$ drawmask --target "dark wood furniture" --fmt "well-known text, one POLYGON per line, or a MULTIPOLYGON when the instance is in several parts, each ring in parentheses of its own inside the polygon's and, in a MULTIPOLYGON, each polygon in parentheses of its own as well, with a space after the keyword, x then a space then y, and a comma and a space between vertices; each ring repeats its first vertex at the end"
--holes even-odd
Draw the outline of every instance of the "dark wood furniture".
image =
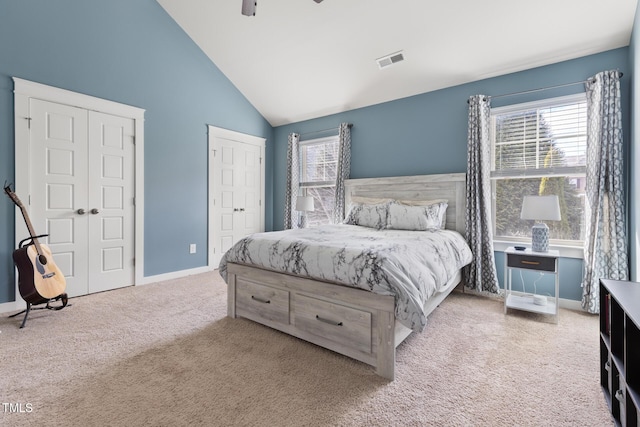
POLYGON ((640 406, 640 283, 605 279, 601 279, 600 284, 600 371, 601 383, 606 400, 617 425, 628 426, 640 426, 639 420, 640 406))

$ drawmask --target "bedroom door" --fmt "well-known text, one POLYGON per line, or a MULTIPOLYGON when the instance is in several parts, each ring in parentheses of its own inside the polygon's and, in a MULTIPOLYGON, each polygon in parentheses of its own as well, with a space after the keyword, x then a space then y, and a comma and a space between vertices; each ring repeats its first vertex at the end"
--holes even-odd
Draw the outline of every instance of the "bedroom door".
POLYGON ((217 128, 209 127, 209 161, 210 169, 209 173, 210 183, 209 206, 210 210, 209 265, 216 269, 222 256, 235 242, 249 234, 264 231, 264 163, 264 139, 217 128))
POLYGON ((68 296, 77 296, 132 285, 134 281, 133 253, 134 249, 134 208, 133 204, 134 164, 134 120, 53 102, 30 99, 30 213, 36 232, 49 234, 45 241, 51 249, 56 262, 66 276, 68 296))

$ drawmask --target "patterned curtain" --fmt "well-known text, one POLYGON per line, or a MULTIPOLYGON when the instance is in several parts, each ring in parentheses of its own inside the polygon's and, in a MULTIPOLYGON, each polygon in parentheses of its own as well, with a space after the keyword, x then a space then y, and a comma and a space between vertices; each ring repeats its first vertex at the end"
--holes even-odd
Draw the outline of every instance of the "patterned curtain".
POLYGON ((473 254, 472 262, 464 268, 464 278, 466 286, 479 292, 499 293, 499 289, 493 245, 491 213, 490 161, 491 157, 489 134, 490 112, 490 103, 485 95, 474 95, 469 100, 469 106, 466 193, 467 202, 466 219, 466 238, 473 254))
POLYGON ((619 72, 614 70, 602 72, 587 80, 587 126, 586 215, 587 224, 584 251, 585 272, 582 284, 583 290, 582 307, 590 313, 599 313, 599 278, 606 278, 627 281, 628 269, 625 207, 623 193, 623 144, 622 128, 619 72))
POLYGON ((338 224, 344 220, 345 212, 345 180, 349 179, 350 171, 351 147, 351 134, 350 132, 351 124, 345 123, 341 123, 339 127, 339 142, 338 157, 337 174, 335 190, 335 202, 333 216, 333 223, 338 224))
POLYGON ((284 229, 299 228, 298 219, 299 214, 295 209, 296 202, 298 194, 299 182, 299 134, 295 133, 291 133, 288 137, 287 166, 287 177, 285 199, 284 224, 284 229))

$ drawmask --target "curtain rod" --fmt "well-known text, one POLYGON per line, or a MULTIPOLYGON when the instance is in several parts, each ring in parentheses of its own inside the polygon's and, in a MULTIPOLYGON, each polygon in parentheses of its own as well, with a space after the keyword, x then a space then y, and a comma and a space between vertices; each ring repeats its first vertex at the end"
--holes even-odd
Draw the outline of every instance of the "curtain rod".
MULTIPOLYGON (((504 97, 519 95, 525 94, 554 89, 571 86, 575 85, 588 83, 589 79, 586 80, 570 83, 541 88, 523 91, 492 96, 488 96, 489 99, 504 97)), ((623 73, 619 72, 620 79, 623 75, 623 73)), ((469 100, 466 101, 469 103, 469 100)))
MULTIPOLYGON (((299 134, 300 137, 304 135, 308 135, 318 133, 328 132, 331 131, 335 131, 339 130, 339 127, 334 127, 336 128, 332 128, 321 130, 313 131, 299 134)), ((350 129, 353 125, 354 124, 349 123, 347 125, 350 129)))

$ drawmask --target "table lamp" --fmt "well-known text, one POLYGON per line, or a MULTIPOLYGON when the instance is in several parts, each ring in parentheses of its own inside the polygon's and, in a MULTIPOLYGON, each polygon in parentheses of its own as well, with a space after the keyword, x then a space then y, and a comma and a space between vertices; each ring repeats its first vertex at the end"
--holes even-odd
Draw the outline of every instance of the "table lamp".
POLYGON ((528 220, 535 220, 536 222, 532 228, 532 251, 537 252, 548 252, 549 246, 549 228, 543 221, 550 220, 559 221, 561 218, 558 196, 554 195, 549 195, 545 196, 525 196, 523 200, 521 214, 521 219, 528 220))
POLYGON ((302 213, 300 215, 299 228, 306 228, 306 212, 310 212, 314 211, 314 204, 313 197, 309 196, 298 196, 296 202, 296 210, 302 213))

